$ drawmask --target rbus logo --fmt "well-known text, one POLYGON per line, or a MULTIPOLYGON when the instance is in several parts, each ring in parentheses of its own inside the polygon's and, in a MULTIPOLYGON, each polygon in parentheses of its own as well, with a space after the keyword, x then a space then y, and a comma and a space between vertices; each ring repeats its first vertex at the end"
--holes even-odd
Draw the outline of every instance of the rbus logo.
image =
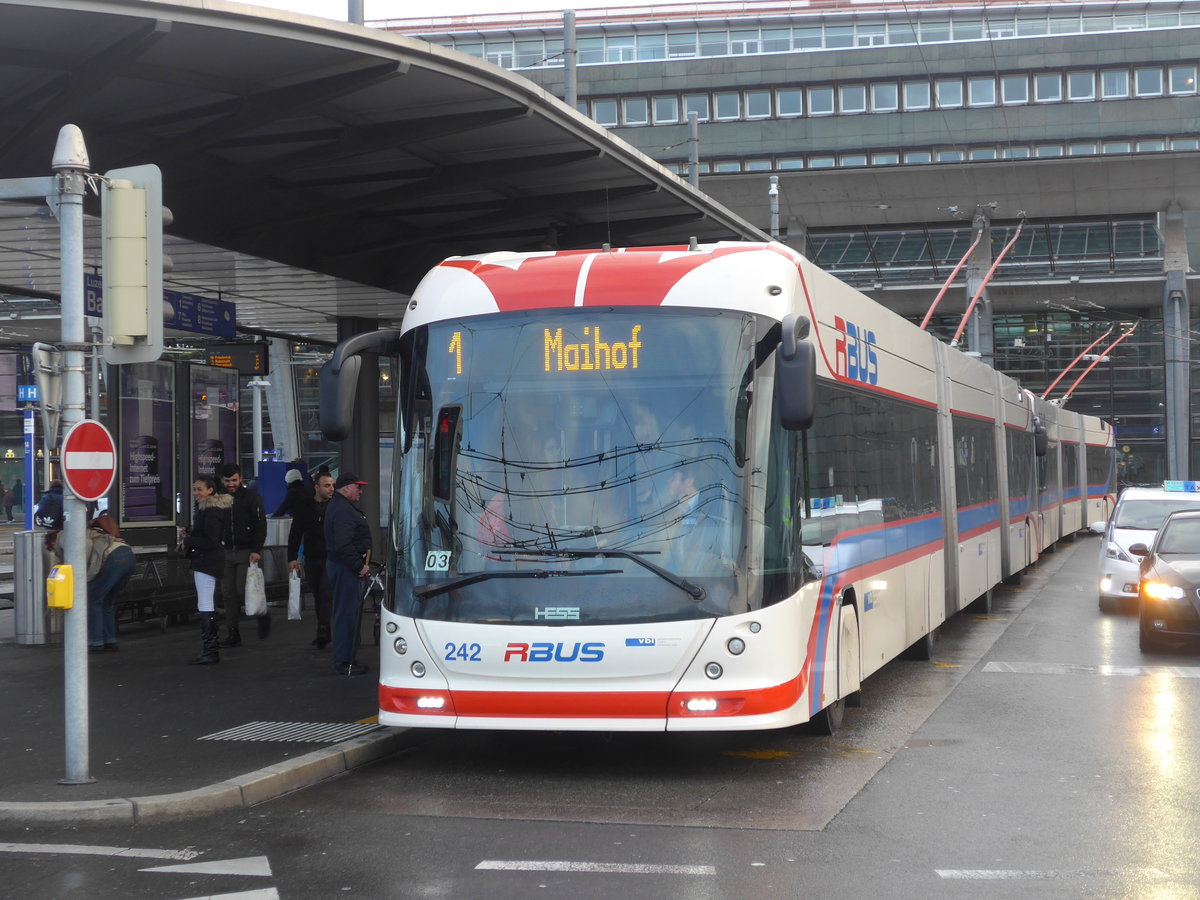
POLYGON ((845 320, 840 316, 835 316, 835 326, 840 334, 835 343, 835 367, 837 374, 865 384, 876 385, 878 378, 878 358, 875 350, 876 342, 874 333, 845 320))
POLYGON ((600 662, 604 656, 603 642, 574 643, 570 650, 566 649, 567 645, 562 642, 555 643, 543 642, 528 643, 510 642, 505 649, 504 662, 516 661, 523 662, 600 662))

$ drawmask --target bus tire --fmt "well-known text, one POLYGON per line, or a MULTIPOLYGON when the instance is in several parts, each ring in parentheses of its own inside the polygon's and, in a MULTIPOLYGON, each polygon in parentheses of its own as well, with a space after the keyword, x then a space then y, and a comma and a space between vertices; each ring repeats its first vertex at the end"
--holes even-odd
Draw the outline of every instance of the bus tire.
POLYGON ((934 655, 934 647, 937 637, 937 629, 935 628, 919 639, 906 649, 902 655, 905 659, 921 661, 927 661, 932 659, 934 655))
POLYGON ((845 701, 839 698, 817 713, 810 721, 810 725, 813 732, 820 735, 830 736, 836 733, 843 723, 845 708, 845 701))

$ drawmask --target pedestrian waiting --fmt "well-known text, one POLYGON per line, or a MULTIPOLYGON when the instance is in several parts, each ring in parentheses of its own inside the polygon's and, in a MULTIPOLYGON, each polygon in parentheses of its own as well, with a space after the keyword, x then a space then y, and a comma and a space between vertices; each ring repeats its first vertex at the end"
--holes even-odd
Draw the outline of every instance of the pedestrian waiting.
POLYGON ((218 491, 215 479, 206 475, 199 475, 193 483, 192 493, 195 504, 191 528, 182 533, 181 546, 189 561, 189 567, 192 572, 197 596, 197 609, 200 622, 202 642, 201 653, 189 662, 195 665, 219 664, 219 643, 214 598, 217 580, 225 575, 225 532, 233 502, 232 495, 218 491))

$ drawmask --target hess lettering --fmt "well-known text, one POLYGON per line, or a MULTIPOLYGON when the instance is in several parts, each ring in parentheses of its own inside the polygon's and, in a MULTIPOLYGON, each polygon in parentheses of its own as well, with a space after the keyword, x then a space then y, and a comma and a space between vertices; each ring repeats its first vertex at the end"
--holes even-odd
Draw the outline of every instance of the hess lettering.
POLYGON ((838 374, 865 384, 876 385, 878 380, 878 362, 875 333, 846 320, 839 316, 835 316, 835 326, 841 333, 835 343, 835 367, 838 374))
POLYGON ((604 656, 604 642, 575 643, 571 645, 561 642, 556 643, 544 642, 525 643, 521 642, 509 642, 505 648, 504 662, 600 662, 604 656))
POLYGON ((630 369, 639 369, 639 352, 642 346, 639 336, 642 325, 633 325, 629 341, 606 342, 602 339, 600 325, 583 327, 584 341, 576 343, 564 343, 562 327, 553 332, 548 328, 544 329, 544 371, 604 371, 630 369))

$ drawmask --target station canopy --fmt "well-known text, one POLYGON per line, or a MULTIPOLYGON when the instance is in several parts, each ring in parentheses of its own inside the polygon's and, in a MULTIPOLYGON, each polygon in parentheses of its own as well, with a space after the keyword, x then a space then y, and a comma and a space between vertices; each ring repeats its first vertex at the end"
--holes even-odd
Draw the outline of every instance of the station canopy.
MULTIPOLYGON (((334 340, 338 316, 398 323, 408 294, 427 270, 444 257, 507 249, 521 251, 740 239, 764 239, 762 232, 521 76, 422 41, 353 25, 216 0, 0 0, 0 178, 47 176, 58 130, 68 122, 82 128, 94 172, 152 163, 163 169, 164 201, 174 215, 166 246, 174 261, 167 288, 237 302, 239 326, 303 338, 334 340)), ((39 317, 57 318, 53 303, 59 291, 57 225, 44 206, 0 203, 0 343, 35 339, 39 317)), ((86 264, 99 264, 98 223, 87 224, 86 264)))

